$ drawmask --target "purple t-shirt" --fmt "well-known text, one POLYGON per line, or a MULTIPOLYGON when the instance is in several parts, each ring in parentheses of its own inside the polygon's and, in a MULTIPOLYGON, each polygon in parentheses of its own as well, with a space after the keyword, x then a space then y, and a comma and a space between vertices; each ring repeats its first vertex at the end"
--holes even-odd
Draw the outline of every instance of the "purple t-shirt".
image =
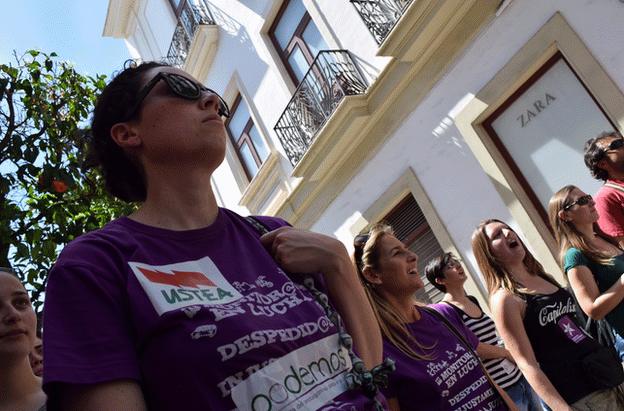
MULTIPOLYGON (((136 380, 141 386, 150 410, 242 410, 286 409, 369 409, 373 403, 359 391, 347 391, 344 374, 351 364, 347 352, 339 347, 336 329, 307 290, 289 279, 259 242, 259 234, 243 217, 221 208, 216 221, 208 228, 186 231, 173 231, 147 226, 123 217, 99 230, 82 236, 66 246, 50 274, 45 301, 44 388, 53 394, 55 383, 89 384, 122 379, 136 380)), ((263 217, 262 221, 271 228, 287 225, 282 219, 263 217)))
MULTIPOLYGON (((390 375, 388 388, 383 391, 388 399, 396 398, 402 411, 417 410, 428 411, 432 410, 449 411, 492 411, 507 410, 495 388, 489 382, 478 363, 477 357, 437 318, 420 308, 421 320, 406 325, 421 346, 434 348, 422 350, 413 345, 415 353, 428 355, 432 360, 415 360, 408 356, 388 341, 384 339, 384 355, 394 359, 396 363, 396 371, 390 375)), ((453 308, 445 304, 435 304, 430 306, 442 314, 463 335, 474 350, 480 341, 463 323, 453 308)))

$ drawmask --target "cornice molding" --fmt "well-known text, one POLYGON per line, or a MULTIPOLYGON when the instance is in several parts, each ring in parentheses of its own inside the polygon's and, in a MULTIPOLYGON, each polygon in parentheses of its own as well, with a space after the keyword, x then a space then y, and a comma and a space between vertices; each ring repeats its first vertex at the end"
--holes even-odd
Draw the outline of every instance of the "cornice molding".
POLYGON ((265 205, 269 203, 273 193, 280 187, 285 176, 280 165, 280 156, 277 152, 272 152, 261 166, 257 174, 247 186, 240 199, 239 205, 246 207, 252 214, 266 214, 267 212, 265 205))
POLYGON ((133 34, 136 27, 137 19, 137 13, 141 0, 109 0, 108 8, 103 33, 104 37, 122 38, 125 39, 129 37, 133 34))
POLYGON ((198 79, 203 80, 207 77, 216 53, 219 37, 219 27, 213 24, 207 25, 202 24, 198 26, 191 43, 184 66, 184 70, 191 74, 198 79))

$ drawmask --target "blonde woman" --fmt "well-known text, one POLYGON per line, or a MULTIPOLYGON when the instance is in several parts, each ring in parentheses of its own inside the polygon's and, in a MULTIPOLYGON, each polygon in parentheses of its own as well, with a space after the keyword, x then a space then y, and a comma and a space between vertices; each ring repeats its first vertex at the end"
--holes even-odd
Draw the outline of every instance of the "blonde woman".
POLYGON ((604 348, 582 330, 576 317, 576 309, 572 296, 544 271, 541 265, 528 250, 513 229, 500 220, 490 219, 481 223, 474 232, 472 238, 472 248, 478 264, 485 278, 490 296, 490 305, 496 326, 518 366, 528 381, 547 406, 557 411, 590 410, 614 411, 623 409, 618 388, 624 380, 619 362, 615 358, 603 357, 604 348))
MULTIPOLYGON (((417 304, 413 297, 415 292, 425 286, 417 270, 418 257, 393 235, 392 229, 388 225, 378 224, 373 227, 368 234, 356 237, 354 260, 382 330, 384 345, 384 355, 395 360, 396 370, 389 376, 389 385, 385 392, 391 410, 444 410, 473 409, 506 410, 511 402, 506 394, 502 394, 483 369, 475 352, 480 342, 464 325, 454 309, 445 304, 436 304, 430 308, 417 304)), ((512 404, 510 409, 517 410, 512 404)))
POLYGON ((597 223, 599 216, 592 197, 573 185, 568 185, 559 190, 551 199, 549 205, 549 219, 554 231, 557 242, 560 248, 559 259, 581 308, 591 318, 596 320, 605 318, 617 335, 616 340, 621 355, 624 332, 624 262, 624 253, 614 238, 602 232, 597 223))
POLYGON ((13 411, 17 410, 30 411, 43 411, 45 407, 46 397, 41 387, 41 379, 34 374, 29 362, 29 354, 34 347, 36 335, 36 317, 27 292, 16 276, 8 268, 0 268, 0 411, 13 411))

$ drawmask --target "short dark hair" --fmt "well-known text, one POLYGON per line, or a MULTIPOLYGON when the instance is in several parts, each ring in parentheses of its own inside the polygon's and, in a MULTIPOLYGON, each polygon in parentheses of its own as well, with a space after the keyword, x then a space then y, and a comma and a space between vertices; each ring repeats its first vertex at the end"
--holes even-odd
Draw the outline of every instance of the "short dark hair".
POLYGON ((428 262, 424 270, 425 275, 430 283, 436 288, 442 292, 446 293, 446 287, 439 283, 435 280, 440 278, 444 279, 444 270, 447 266, 450 261, 454 259, 453 253, 448 252, 440 256, 436 257, 428 262))
MULTIPOLYGON (((113 79, 104 89, 97 99, 94 110, 91 125, 91 138, 89 152, 89 162, 100 167, 105 181, 105 188, 112 195, 127 202, 144 201, 146 197, 146 183, 141 165, 113 141, 110 134, 111 129, 114 124, 132 119, 127 118, 128 112, 135 103, 137 95, 143 84, 143 76, 146 71, 156 67, 169 67, 168 64, 157 62, 145 62, 137 64, 134 60, 125 63, 125 69, 115 75, 113 79)), ((135 115, 135 118, 140 118, 140 112, 135 115)))
POLYGON ((584 150, 584 161, 594 179, 605 181, 610 177, 607 171, 599 167, 598 164, 604 157, 606 153, 605 148, 600 144, 604 139, 613 137, 618 138, 622 138, 622 135, 616 131, 603 131, 595 137, 590 139, 585 143, 584 150))

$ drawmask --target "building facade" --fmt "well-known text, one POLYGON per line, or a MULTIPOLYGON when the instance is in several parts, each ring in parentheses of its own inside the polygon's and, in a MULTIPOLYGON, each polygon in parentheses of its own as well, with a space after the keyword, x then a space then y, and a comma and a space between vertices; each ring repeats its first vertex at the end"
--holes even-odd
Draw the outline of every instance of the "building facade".
MULTIPOLYGON (((132 56, 145 60, 163 60, 179 66, 224 97, 234 112, 227 124, 229 139, 225 162, 214 174, 213 183, 221 205, 242 213, 279 215, 297 226, 336 236, 350 248, 354 236, 381 218, 393 223, 399 237, 420 255, 420 272, 428 259, 448 250, 460 256, 470 277, 466 288, 484 301, 484 286, 471 251, 469 236, 483 218, 501 218, 517 230, 548 272, 565 281, 556 261, 556 247, 544 215, 549 197, 563 185, 574 184, 592 194, 600 186, 587 172, 582 159, 583 142, 603 130, 621 129, 624 122, 624 26, 624 2, 614 0, 196 0, 110 0, 103 35, 124 38, 132 56)), ((440 296, 429 284, 419 298, 435 302, 440 296)))

